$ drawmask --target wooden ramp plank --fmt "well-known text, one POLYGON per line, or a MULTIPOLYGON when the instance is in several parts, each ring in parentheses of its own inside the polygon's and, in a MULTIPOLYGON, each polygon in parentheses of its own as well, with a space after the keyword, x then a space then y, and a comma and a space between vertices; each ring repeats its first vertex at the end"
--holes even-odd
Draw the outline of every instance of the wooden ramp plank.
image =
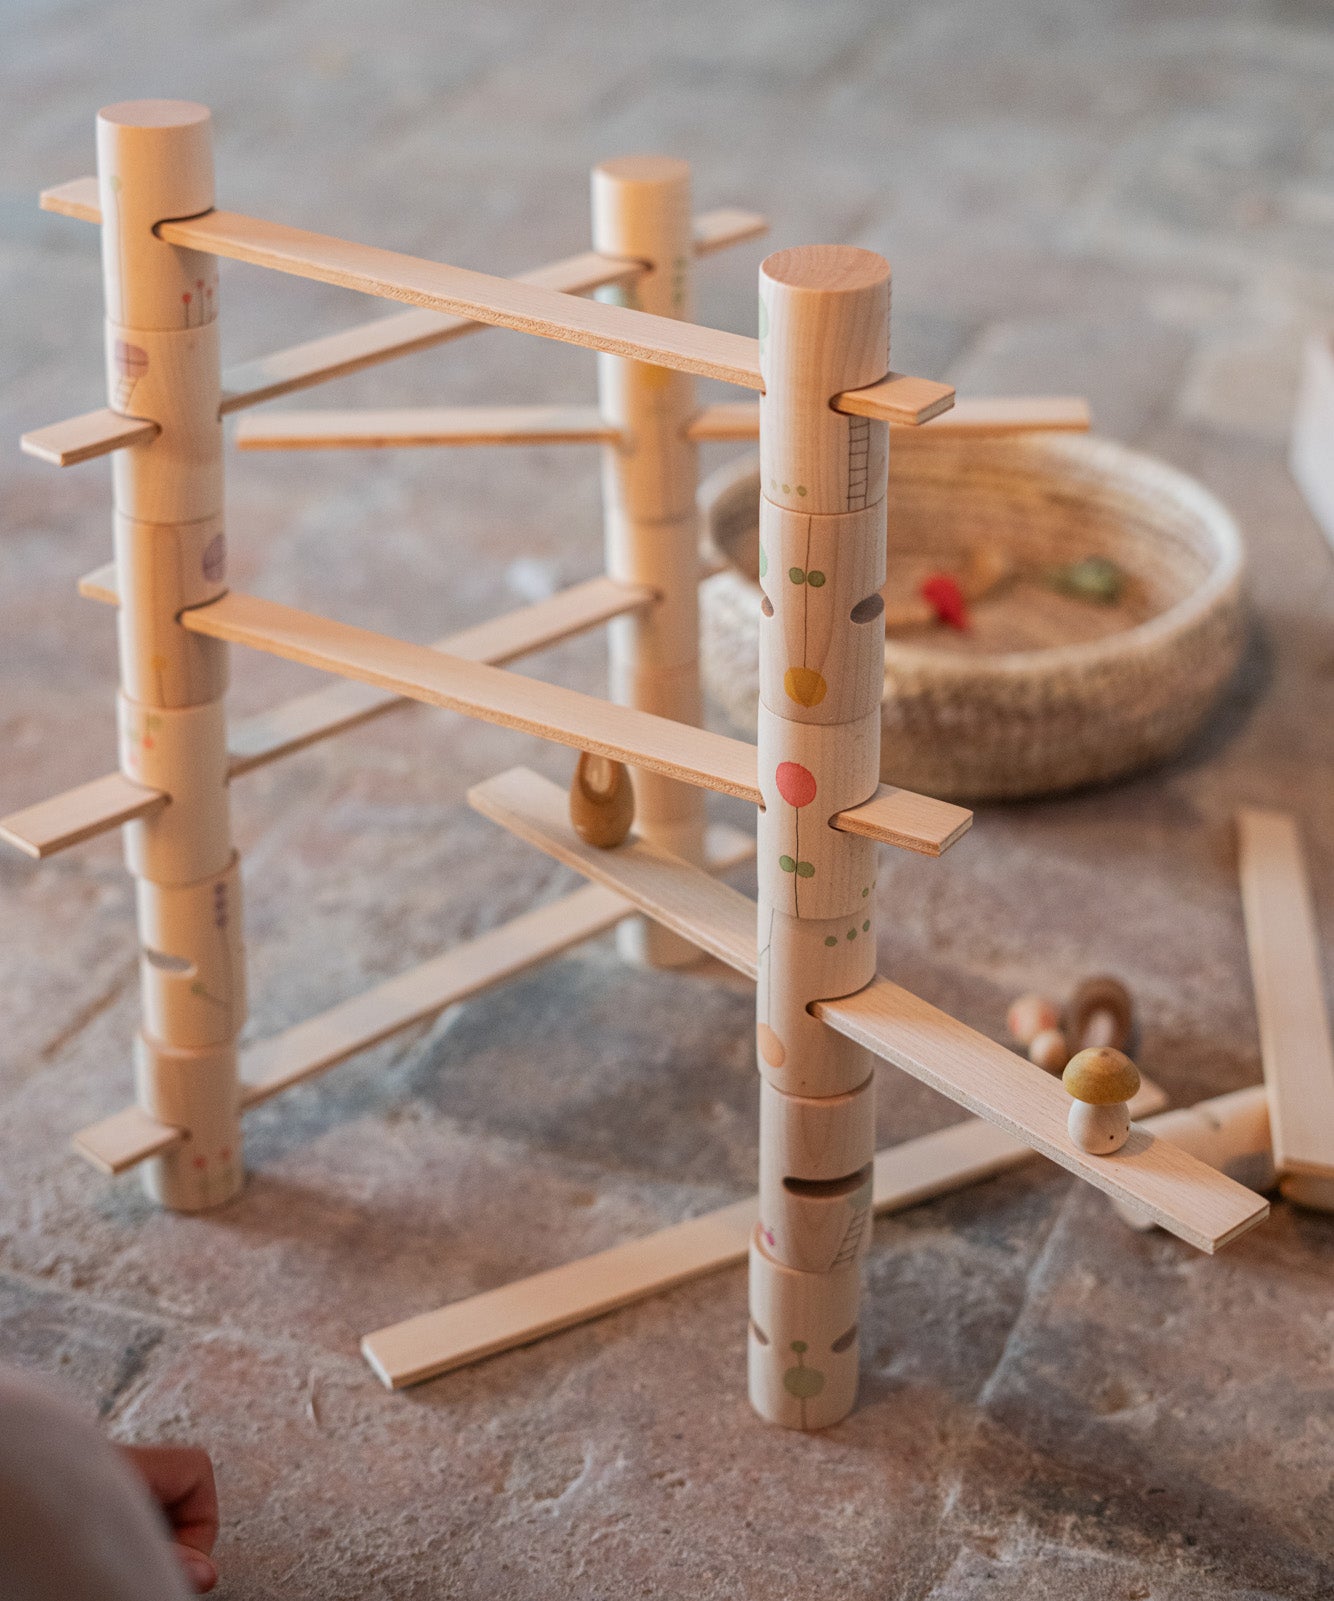
POLYGON ((1287 813, 1243 808, 1237 815, 1242 903, 1259 1021, 1262 1061, 1268 1098, 1275 1165, 1281 1176, 1289 1173, 1334 1179, 1334 1046, 1324 992, 1319 934, 1296 821, 1287 813))
POLYGON ((87 1127, 72 1137, 72 1145, 76 1152, 105 1174, 118 1175, 154 1156, 164 1154, 183 1140, 182 1131, 159 1122, 136 1106, 131 1106, 87 1127))
POLYGON ((160 792, 143 788, 116 771, 0 819, 0 837, 35 859, 45 859, 65 849, 122 824, 151 815, 167 803, 167 797, 160 792))
MULTIPOLYGON (((881 977, 850 998, 816 1003, 814 1014, 876 1054, 1019 1139, 1108 1194, 1139 1207, 1163 1227, 1208 1253, 1264 1219, 1269 1209, 1264 1199, 1137 1127, 1122 1150, 1106 1158, 1087 1155, 1072 1143, 1065 1128, 1070 1101, 1061 1083, 1022 1058, 881 977)), ((618 890, 648 914, 753 977, 755 970, 754 904, 737 892, 710 881, 689 864, 641 841, 603 852, 583 843, 569 824, 563 790, 521 767, 471 789, 470 804, 563 862, 618 890)))
MULTIPOLYGON (((757 1218, 757 1197, 752 1197, 615 1247, 388 1326, 362 1338, 360 1350, 387 1388, 403 1388, 580 1324, 686 1282, 744 1262, 757 1218)), ((878 1215, 895 1212, 983 1180, 1033 1158, 1034 1151, 985 1121, 969 1120, 878 1152, 874 1159, 873 1208, 878 1215)), ((1149 1097, 1135 1107, 1136 1115, 1147 1115, 1157 1104, 1149 1097)))
POLYGON ((242 420, 235 433, 235 443, 240 450, 363 449, 588 443, 605 443, 620 439, 619 429, 603 419, 596 407, 573 405, 519 405, 511 406, 424 407, 345 410, 267 411, 242 420))
MULTIPOLYGON (((530 678, 236 592, 230 593, 181 615, 189 630, 243 645, 385 689, 402 696, 658 772, 681 781, 760 804, 755 747, 727 737, 530 678)), ((967 830, 972 816, 965 809, 882 785, 874 798, 830 818, 830 826, 930 855, 938 855, 967 830)))
POLYGON ((20 447, 23 452, 49 464, 64 467, 78 464, 124 448, 153 441, 160 430, 156 423, 125 416, 109 408, 101 408, 85 414, 29 431, 21 436, 20 447))

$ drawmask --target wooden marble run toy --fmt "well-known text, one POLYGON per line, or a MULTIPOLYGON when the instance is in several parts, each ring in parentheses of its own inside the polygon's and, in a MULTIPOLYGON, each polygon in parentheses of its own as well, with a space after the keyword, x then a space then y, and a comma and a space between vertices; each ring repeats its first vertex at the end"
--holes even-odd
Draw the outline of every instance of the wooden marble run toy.
MULTIPOLYGON (((621 1249, 465 1305, 470 1355, 570 1322, 712 1264, 749 1236, 751 1401, 766 1419, 803 1429, 827 1426, 854 1405, 860 1272, 872 1210, 964 1182, 1036 1150, 1208 1253, 1264 1218, 1265 1200, 1138 1125, 1113 1156, 1090 1154, 1066 1130, 1070 1100, 1056 1079, 876 973, 876 845, 940 855, 969 827, 967 811, 879 783, 887 465, 891 426, 925 425, 953 404, 948 387, 888 370, 890 267, 871 251, 835 246, 779 251, 761 266, 758 340, 690 322, 693 259, 762 230, 760 218, 729 211, 691 219, 687 168, 667 159, 609 162, 593 172, 593 251, 507 280, 215 209, 208 110, 183 102, 110 106, 97 119, 98 175, 46 193, 46 208, 102 224, 109 408, 28 435, 24 448, 60 465, 113 454, 115 562, 81 587, 118 609, 120 771, 4 820, 5 835, 39 858, 117 826, 137 885, 143 1015, 135 1050, 137 1104, 76 1136, 79 1151, 110 1173, 142 1164, 150 1193, 172 1209, 214 1207, 241 1186, 243 1111, 380 1039, 630 916, 632 954, 653 965, 683 964, 702 948, 756 980, 761 1110, 759 1199, 621 1249), (409 643, 228 589, 221 418, 282 394, 468 333, 488 323, 598 351, 598 404, 288 416, 245 428, 248 446, 595 442, 603 448, 607 575, 429 646, 409 643), (232 779, 410 699, 539 735, 582 752, 573 826, 565 793, 521 768, 477 786, 473 806, 594 882, 263 1043, 238 1048, 245 1007, 239 867, 227 816, 232 779), (761 684, 758 748, 699 728, 695 442, 758 434, 763 470, 761 684), (221 373, 215 264, 221 256, 407 303, 409 310, 221 373), (913 1074, 982 1119, 877 1156, 872 1142, 875 1058, 913 1074), (229 644, 317 666, 346 681, 228 729, 224 707, 229 644), (607 622, 613 698, 605 701, 502 669, 522 653, 607 622), (758 906, 710 874, 703 791, 740 796, 758 807, 758 906), (692 376, 707 375, 758 393, 758 405, 696 406, 692 376), (633 768, 633 836, 618 774, 633 768)), ((362 1348, 387 1383, 406 1383, 459 1361, 458 1307, 369 1335, 362 1348)), ((1023 426, 1022 405, 959 407, 963 428, 1023 426)), ((1040 407, 1044 424, 1079 426, 1079 407, 1040 407)))

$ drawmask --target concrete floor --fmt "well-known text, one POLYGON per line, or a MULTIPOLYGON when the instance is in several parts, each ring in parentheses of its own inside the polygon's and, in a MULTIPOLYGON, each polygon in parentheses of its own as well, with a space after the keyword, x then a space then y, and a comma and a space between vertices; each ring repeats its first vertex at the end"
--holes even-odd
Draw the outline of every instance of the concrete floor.
MULTIPOLYGON (((62 1377, 120 1438, 195 1437, 215 1453, 227 1522, 218 1553, 227 1601, 428 1597, 1101 1598, 1326 1598, 1333 1592, 1331 1221, 1278 1205, 1269 1223, 1211 1261, 1166 1236, 1131 1234, 1092 1192, 1043 1163, 877 1225, 868 1263, 861 1408, 823 1438, 761 1427, 744 1402, 744 1273, 736 1270, 398 1397, 379 1389, 355 1348, 365 1330, 725 1202, 753 1186, 756 1100, 747 990, 724 980, 622 972, 607 939, 468 1005, 252 1115, 247 1192, 215 1216, 167 1217, 69 1155, 69 1132, 126 1102, 136 1010, 130 888, 114 840, 101 840, 41 866, 0 858, 0 1355, 62 1377)), ((955 381, 962 393, 1085 392, 1104 428, 1195 473, 1234 508, 1249 540, 1258 629, 1241 678, 1206 734, 1168 768, 1099 794, 989 811, 943 864, 884 853, 881 968, 994 1034, 1011 995, 1110 968, 1132 983, 1144 1017, 1143 1063, 1181 1102, 1257 1080, 1260 1063, 1229 834, 1238 801, 1290 805, 1304 822, 1324 929, 1334 929, 1334 566, 1282 465, 1300 337, 1334 317, 1334 29, 1320 0, 999 0, 988 6, 727 0, 651 6, 228 0, 186 7, 9 0, 0 155, 7 507, 0 553, 1 807, 19 806, 113 766, 111 617, 74 597, 73 580, 110 554, 106 465, 58 474, 15 455, 18 431, 101 403, 96 236, 36 210, 37 188, 90 170, 97 106, 146 93, 198 98, 215 107, 222 204, 479 267, 514 271, 583 245, 587 165, 602 155, 659 148, 695 161, 699 202, 767 209, 776 245, 839 238, 883 250, 895 263, 895 365, 955 381)), ((233 802, 246 866, 253 1036, 263 1036, 558 891, 566 876, 459 805, 466 784, 521 759, 563 776, 566 757, 504 732, 411 711, 243 780, 233 802)), ((596 463, 579 452, 238 458, 228 488, 237 584, 422 640, 598 570, 596 463)), ((329 390, 327 402, 591 396, 587 354, 490 333, 329 390)), ((224 268, 224 353, 241 358, 366 316, 356 296, 224 268)), ((703 271, 701 320, 749 330, 758 246, 703 271)), ((884 1143, 952 1122, 955 1109, 888 1070, 880 1094, 884 1143)), ((232 705, 245 713, 310 680, 293 668, 239 659, 232 705)), ((535 669, 596 690, 600 642, 558 650, 535 669)))

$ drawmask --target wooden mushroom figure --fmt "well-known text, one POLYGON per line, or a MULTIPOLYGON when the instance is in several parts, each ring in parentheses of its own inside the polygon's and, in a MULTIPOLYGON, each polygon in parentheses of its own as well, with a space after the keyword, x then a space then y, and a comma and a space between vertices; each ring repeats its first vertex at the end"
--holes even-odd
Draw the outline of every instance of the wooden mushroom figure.
POLYGON ((571 784, 570 795, 570 815, 572 826, 585 842, 599 849, 610 849, 623 843, 631 830, 635 815, 634 793, 627 768, 619 761, 581 751, 571 784))
POLYGON ((1111 1154, 1124 1144, 1130 1133, 1129 1102, 1140 1088, 1140 1076, 1133 1062, 1120 1051, 1107 1045, 1083 1049, 1070 1060, 1063 1073, 1063 1082, 1072 1099, 1068 1120, 1068 1130, 1071 1138, 1080 1149, 1090 1154, 1111 1154))

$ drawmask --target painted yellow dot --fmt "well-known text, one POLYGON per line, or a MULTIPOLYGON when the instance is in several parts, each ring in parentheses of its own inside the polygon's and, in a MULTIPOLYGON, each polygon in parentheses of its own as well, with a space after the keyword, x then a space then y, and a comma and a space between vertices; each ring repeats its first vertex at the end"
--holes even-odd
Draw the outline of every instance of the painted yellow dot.
POLYGON ((776 1032, 766 1024, 757 1024, 756 1034, 758 1051, 765 1063, 772 1068, 781 1068, 784 1063, 786 1055, 785 1047, 776 1032))
POLYGON ((823 677, 813 669, 799 667, 789 669, 784 675, 784 689, 789 698, 806 707, 817 707, 827 695, 827 684, 823 677))

